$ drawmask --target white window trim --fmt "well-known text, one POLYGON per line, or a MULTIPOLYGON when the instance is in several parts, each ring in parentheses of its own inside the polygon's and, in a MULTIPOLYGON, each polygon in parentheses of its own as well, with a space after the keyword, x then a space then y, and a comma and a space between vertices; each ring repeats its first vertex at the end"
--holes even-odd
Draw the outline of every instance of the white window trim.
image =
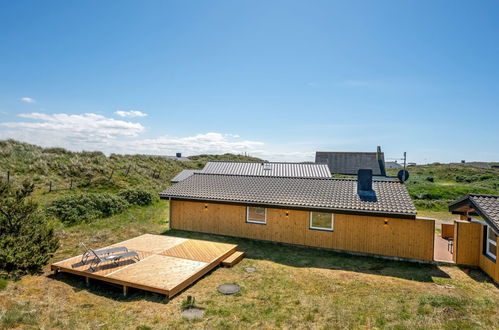
MULTIPOLYGON (((312 224, 312 217, 313 213, 311 210, 309 217, 309 229, 315 230, 328 231, 334 231, 334 213, 331 213, 331 228, 313 227, 312 224)), ((328 212, 315 212, 318 213, 330 213, 328 212)))
MULTIPOLYGON (((247 206, 246 213, 246 221, 247 223, 262 224, 267 224, 267 208, 264 207, 265 216, 264 217, 264 221, 251 220, 249 217, 249 208, 253 206, 251 206, 247 206)), ((256 206, 254 206, 254 207, 258 207, 256 206)))
POLYGON ((491 258, 495 260, 496 260, 497 256, 491 253, 491 252, 489 249, 489 243, 492 243, 492 245, 496 246, 496 254, 497 252, 497 241, 494 240, 489 238, 489 231, 491 230, 493 231, 491 227, 487 225, 486 228, 487 228, 486 232, 487 234, 485 238, 487 240, 486 249, 486 255, 491 258))

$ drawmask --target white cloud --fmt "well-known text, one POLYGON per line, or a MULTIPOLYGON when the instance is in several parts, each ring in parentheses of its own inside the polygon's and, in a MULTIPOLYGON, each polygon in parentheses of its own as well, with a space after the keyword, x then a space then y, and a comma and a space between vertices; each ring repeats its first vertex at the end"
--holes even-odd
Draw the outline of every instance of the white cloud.
POLYGON ((118 137, 134 137, 145 130, 141 124, 108 118, 101 115, 90 113, 86 113, 79 115, 67 114, 63 113, 57 114, 48 114, 35 112, 31 113, 20 114, 19 117, 32 120, 33 121, 3 122, 0 126, 13 129, 23 135, 32 136, 38 139, 42 137, 54 141, 62 143, 66 140, 79 141, 94 141, 100 139, 114 139, 118 137))
POLYGON ((22 97, 21 100, 22 102, 29 103, 36 103, 36 102, 33 98, 27 97, 22 97))
POLYGON ((115 114, 121 117, 143 117, 147 116, 147 114, 140 111, 133 110, 129 111, 124 111, 118 110, 120 111, 115 111, 115 114))
POLYGON ((92 113, 78 114, 49 114, 36 112, 20 114, 19 117, 27 119, 13 122, 0 122, 0 139, 12 138, 43 146, 58 146, 73 150, 98 150, 107 153, 131 153, 165 155, 171 155, 177 152, 181 152, 185 155, 189 155, 206 153, 210 154, 233 153, 240 154, 244 153, 253 154, 262 153, 263 142, 240 139, 239 135, 211 132, 183 137, 164 136, 152 138, 141 138, 141 133, 145 132, 145 128, 139 123, 115 119, 92 113))

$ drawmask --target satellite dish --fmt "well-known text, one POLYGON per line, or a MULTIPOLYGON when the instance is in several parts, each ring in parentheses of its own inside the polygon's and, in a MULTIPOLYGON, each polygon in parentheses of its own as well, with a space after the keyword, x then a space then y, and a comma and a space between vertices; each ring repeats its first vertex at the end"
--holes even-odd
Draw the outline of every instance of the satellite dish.
POLYGON ((398 178, 402 183, 406 181, 409 177, 409 172, 406 170, 400 170, 397 175, 398 178))

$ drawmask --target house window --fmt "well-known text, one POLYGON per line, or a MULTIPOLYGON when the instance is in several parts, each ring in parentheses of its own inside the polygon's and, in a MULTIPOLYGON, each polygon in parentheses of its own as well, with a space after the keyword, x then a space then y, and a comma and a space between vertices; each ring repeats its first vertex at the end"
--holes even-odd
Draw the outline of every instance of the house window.
POLYGON ((310 212, 310 229, 333 231, 333 228, 334 216, 332 213, 318 212, 310 212))
POLYGON ((247 207, 247 217, 246 219, 248 223, 266 224, 266 208, 262 207, 247 207))
POLYGON ((498 236, 493 230, 490 226, 487 226, 485 248, 486 255, 494 260, 496 260, 497 256, 497 238, 498 236))

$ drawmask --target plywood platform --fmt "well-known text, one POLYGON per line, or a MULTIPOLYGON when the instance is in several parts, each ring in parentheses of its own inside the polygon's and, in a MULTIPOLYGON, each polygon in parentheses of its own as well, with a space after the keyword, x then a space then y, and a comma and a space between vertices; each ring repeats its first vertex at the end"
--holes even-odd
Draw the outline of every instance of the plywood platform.
POLYGON ((116 284, 123 285, 125 291, 129 287, 160 293, 172 297, 193 283, 218 265, 224 260, 236 252, 237 245, 157 235, 147 234, 103 248, 122 246, 127 247, 129 251, 137 251, 140 261, 130 259, 114 263, 110 262, 97 266, 94 270, 90 269, 89 263, 83 264, 81 260, 81 255, 52 264, 51 269, 57 272, 64 272, 71 273, 116 284))

